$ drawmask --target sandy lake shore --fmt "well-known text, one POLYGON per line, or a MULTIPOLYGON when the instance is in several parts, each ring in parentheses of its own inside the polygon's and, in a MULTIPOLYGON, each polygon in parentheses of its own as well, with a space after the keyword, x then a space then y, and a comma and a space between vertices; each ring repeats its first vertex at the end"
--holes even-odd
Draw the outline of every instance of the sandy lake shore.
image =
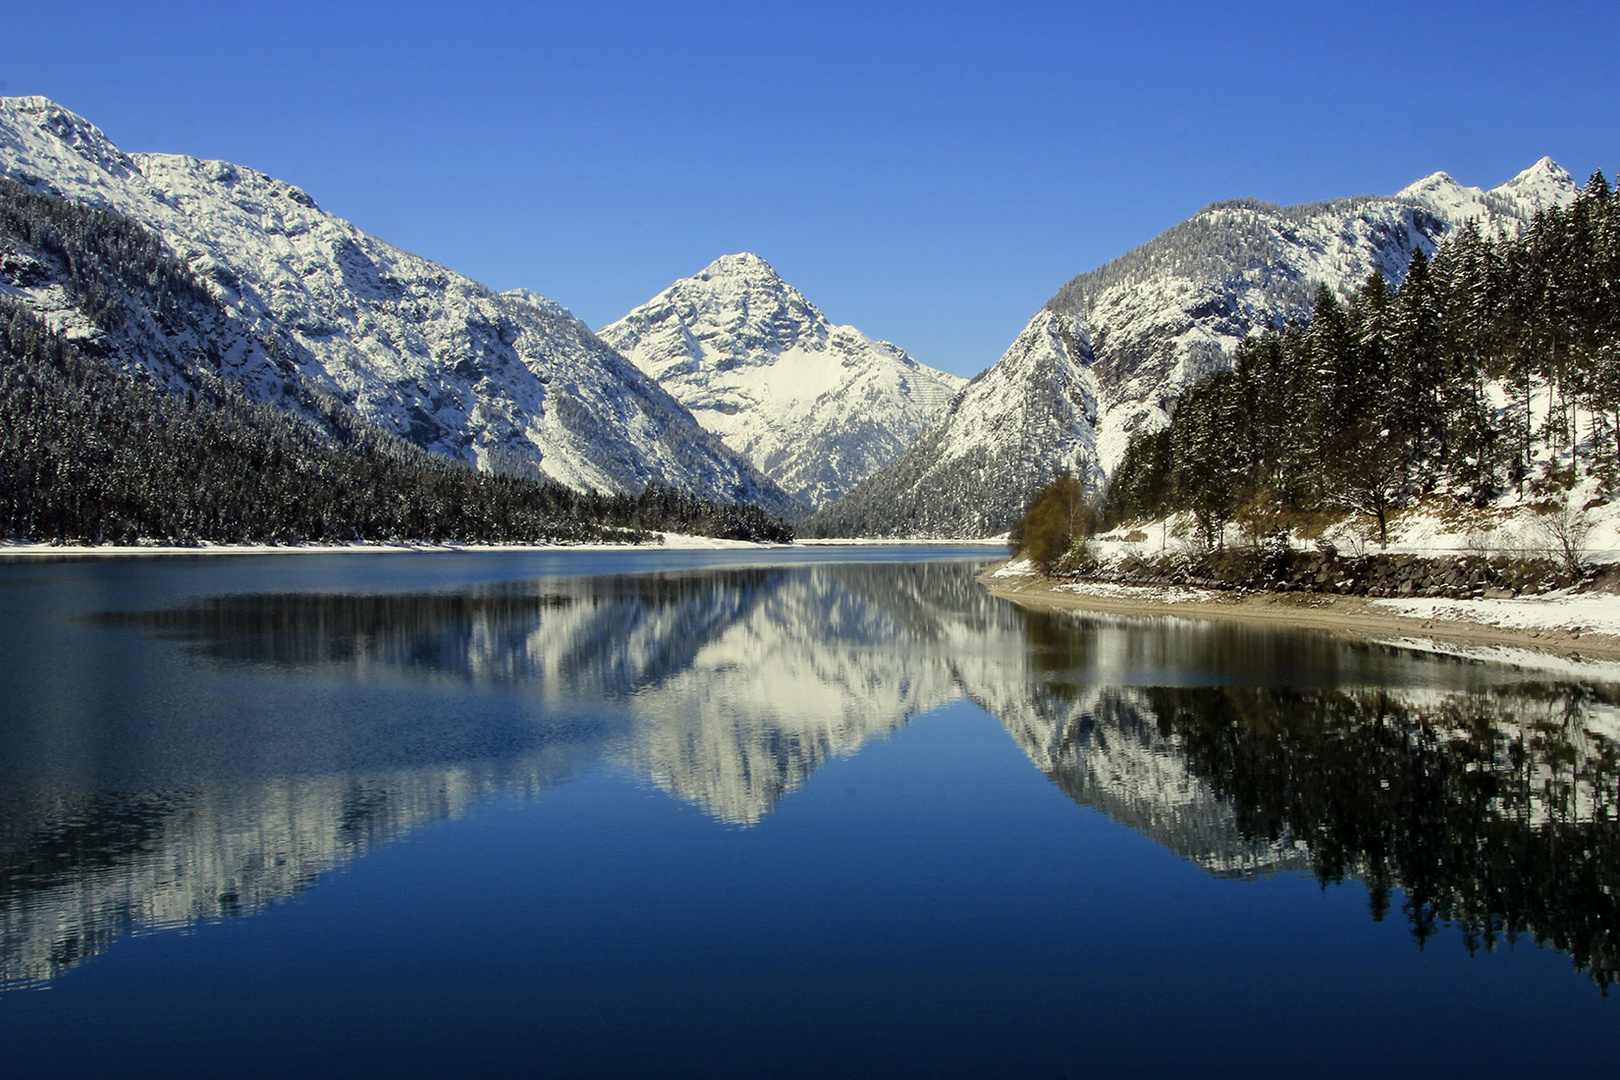
POLYGON ((1240 593, 1176 586, 1135 586, 1055 580, 1036 573, 1026 562, 1010 561, 987 568, 979 577, 992 594, 1032 608, 1084 611, 1129 616, 1172 616, 1194 619, 1229 619, 1315 629, 1347 637, 1393 643, 1435 651, 1542 666, 1554 660, 1614 669, 1608 674, 1620 674, 1620 595, 1609 593, 1563 594, 1507 601, 1392 600, 1317 593, 1240 593))

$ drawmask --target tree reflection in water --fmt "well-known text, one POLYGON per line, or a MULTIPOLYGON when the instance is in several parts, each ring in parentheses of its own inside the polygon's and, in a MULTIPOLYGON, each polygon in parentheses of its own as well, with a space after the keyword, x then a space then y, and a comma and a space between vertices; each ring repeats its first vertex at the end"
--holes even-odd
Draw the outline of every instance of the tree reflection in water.
POLYGON ((1593 707, 1613 708, 1592 689, 1531 685, 1413 701, 1381 690, 1341 691, 1269 687, 1153 688, 1144 696, 1163 733, 1176 739, 1191 769, 1234 807, 1241 832, 1250 838, 1296 838, 1308 847, 1315 873, 1325 884, 1356 876, 1367 883, 1374 918, 1383 919, 1394 887, 1404 891, 1403 909, 1420 946, 1446 921, 1458 925, 1471 951, 1525 934, 1566 952, 1605 989, 1620 970, 1616 934, 1620 916, 1620 762, 1615 739, 1592 726, 1593 707))
MULTIPOLYGON (((1447 923, 1457 925, 1470 952, 1527 936, 1565 952, 1606 991, 1620 972, 1620 698, 1613 686, 1537 678, 1514 671, 1320 636, 1162 619, 1123 621, 1029 613, 1027 631, 1036 677, 1031 699, 1054 696, 1077 702, 1059 729, 1042 735, 1045 746, 1078 745, 1075 754, 1048 754, 1043 767, 1061 787, 1082 801, 1100 805, 1094 756, 1121 759, 1120 743, 1143 750, 1134 760, 1169 755, 1233 818, 1225 852, 1245 852, 1264 869, 1307 867, 1324 883, 1363 880, 1375 920, 1385 918, 1395 889, 1420 948, 1447 923), (1146 685, 1097 687, 1103 668, 1146 685), (1167 671, 1187 685, 1164 685, 1167 671)), ((1160 829, 1143 828, 1216 872, 1245 868, 1222 865, 1210 842, 1160 829)), ((1115 772, 1145 773, 1145 766, 1116 767, 1115 772)), ((1113 806, 1103 808, 1141 829, 1113 806)), ((1201 823, 1218 816, 1205 807, 1201 823)))
POLYGON ((513 582, 431 593, 229 593, 94 621, 164 643, 155 661, 224 679, 249 668, 247 686, 304 686, 312 674, 366 702, 372 687, 501 690, 454 729, 441 713, 365 713, 266 713, 224 725, 176 712, 170 701, 118 705, 152 714, 144 724, 17 725, 0 752, 86 777, 116 761, 121 786, 63 788, 0 772, 0 981, 51 978, 129 933, 259 910, 381 843, 496 794, 541 791, 598 759, 612 760, 727 823, 755 824, 824 764, 964 696, 998 718, 1025 753, 1060 789, 1216 874, 1248 878, 1292 870, 1367 884, 1375 919, 1399 901, 1420 946, 1452 922, 1473 951, 1526 935, 1564 951, 1605 990, 1617 976, 1615 932, 1620 923, 1620 709, 1613 689, 1309 634, 1162 618, 1129 620, 1027 612, 989 596, 974 580, 975 564, 956 562, 699 571, 513 582), (254 769, 221 742, 253 737, 254 769), (583 709, 611 701, 611 719, 583 709))

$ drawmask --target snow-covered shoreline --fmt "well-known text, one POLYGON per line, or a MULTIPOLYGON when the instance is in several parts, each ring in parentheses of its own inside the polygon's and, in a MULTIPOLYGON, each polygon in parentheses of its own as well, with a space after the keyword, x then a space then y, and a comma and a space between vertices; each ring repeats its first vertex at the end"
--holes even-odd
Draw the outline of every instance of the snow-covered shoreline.
POLYGON ((1005 535, 991 538, 920 539, 864 538, 799 538, 794 543, 800 546, 843 546, 852 547, 893 546, 918 547, 947 547, 970 546, 1006 550, 1007 544, 1005 535))

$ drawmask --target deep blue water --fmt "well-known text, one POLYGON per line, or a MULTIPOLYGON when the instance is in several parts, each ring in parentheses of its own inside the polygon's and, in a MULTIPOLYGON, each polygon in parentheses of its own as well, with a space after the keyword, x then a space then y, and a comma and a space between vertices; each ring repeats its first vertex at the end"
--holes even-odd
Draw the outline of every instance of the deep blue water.
POLYGON ((1126 620, 1032 613, 990 597, 972 580, 983 551, 814 549, 796 553, 296 556, 64 562, 0 567, 0 1075, 642 1076, 1607 1075, 1620 1049, 1620 994, 1603 992, 1620 965, 1620 688, 1292 632, 1162 619, 1126 620))

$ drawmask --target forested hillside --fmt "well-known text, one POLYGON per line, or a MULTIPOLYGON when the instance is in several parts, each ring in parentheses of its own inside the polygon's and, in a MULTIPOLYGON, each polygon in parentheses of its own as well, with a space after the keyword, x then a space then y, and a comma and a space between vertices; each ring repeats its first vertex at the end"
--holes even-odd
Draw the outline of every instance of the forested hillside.
POLYGON ((47 542, 132 543, 138 540, 238 543, 379 540, 506 542, 645 541, 648 528, 773 541, 792 540, 791 530, 752 507, 724 506, 665 488, 649 487, 637 496, 582 494, 558 484, 490 475, 441 459, 337 410, 327 415, 329 432, 273 406, 251 402, 219 380, 198 376, 199 388, 176 394, 122 375, 49 330, 14 302, 0 301, 0 537, 47 542))
MULTIPOLYGON (((305 389, 289 369, 277 405, 253 400, 221 375, 223 344, 239 347, 240 332, 208 290, 146 229, 113 213, 42 195, 0 178, 0 538, 58 542, 288 542, 398 539, 513 542, 645 539, 649 528, 778 541, 791 539, 791 530, 753 507, 724 505, 652 484, 637 495, 582 494, 560 484, 483 473, 433 455, 363 420, 340 402, 305 389), (50 324, 14 295, 25 289, 53 294, 50 324)), ((275 357, 274 343, 259 344, 275 357)))
MULTIPOLYGON (((25 193, 95 212, 111 212, 135 228, 202 288, 197 298, 178 295, 162 310, 147 303, 155 286, 114 252, 111 275, 95 274, 108 300, 149 315, 106 356, 124 368, 147 367, 160 382, 171 382, 172 362, 201 356, 247 398, 298 411, 307 394, 334 401, 369 424, 453 462, 562 483, 575 490, 633 494, 649 484, 666 485, 720 502, 745 501, 783 515, 799 504, 698 425, 689 412, 561 306, 524 289, 501 293, 400 249, 321 209, 311 195, 289 183, 232 163, 165 154, 125 154, 89 121, 42 97, 0 97, 0 176, 11 181, 0 195, 10 201, 25 193), (215 312, 203 312, 191 300, 208 299, 215 312)), ((79 275, 25 239, 6 250, 33 271, 4 290, 69 337, 100 338, 93 313, 65 301, 56 283, 79 275)), ((322 413, 301 412, 320 424, 322 413)))
POLYGON ((1457 232, 1430 260, 1417 253, 1397 291, 1376 271, 1347 305, 1322 287, 1311 316, 1243 343, 1233 370, 1215 372, 1182 397, 1168 426, 1134 435, 1108 487, 1104 515, 1108 524, 1190 510, 1206 542, 1216 543, 1228 521, 1299 513, 1361 511, 1376 519, 1382 540, 1389 515, 1418 496, 1442 493, 1480 506, 1511 489, 1566 490, 1579 477, 1597 475, 1613 490, 1620 482, 1620 197, 1598 173, 1569 205, 1547 207, 1518 235, 1487 236, 1475 225, 1457 232))
POLYGON ((1263 330, 1309 315, 1317 285, 1326 285, 1346 304, 1374 271, 1393 286, 1401 281, 1415 252, 1427 255, 1469 221, 1516 236, 1540 209, 1568 204, 1578 193, 1573 178, 1547 158, 1490 191, 1466 186, 1439 172, 1393 194, 1285 207, 1249 199, 1216 203, 1138 248, 1071 280, 1035 315, 995 365, 975 379, 897 461, 806 522, 805 529, 828 535, 921 536, 994 535, 1011 526, 1036 490, 1065 472, 1099 492, 1122 462, 1131 434, 1161 428, 1183 394, 1211 372, 1231 368, 1242 343, 1263 330))

